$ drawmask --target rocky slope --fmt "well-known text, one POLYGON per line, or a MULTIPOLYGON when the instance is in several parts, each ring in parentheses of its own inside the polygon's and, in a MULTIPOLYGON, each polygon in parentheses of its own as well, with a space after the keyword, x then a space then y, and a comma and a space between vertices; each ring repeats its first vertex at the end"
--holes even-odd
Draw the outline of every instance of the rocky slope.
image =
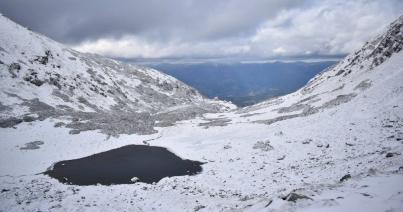
POLYGON ((71 133, 77 133, 81 131, 98 129, 110 135, 137 133, 142 134, 156 133, 154 126, 168 126, 179 120, 188 119, 207 112, 218 112, 234 106, 224 102, 208 100, 200 95, 196 90, 169 76, 149 68, 133 66, 92 54, 84 54, 73 50, 16 24, 1 15, 0 23, 0 127, 12 127, 19 123, 45 119, 52 117, 63 117, 67 120, 56 126, 65 126, 72 129, 71 133))
POLYGON ((266 120, 256 120, 256 122, 270 124, 279 121, 292 118, 308 116, 322 111, 327 108, 331 108, 350 101, 360 93, 371 87, 373 83, 369 78, 374 69, 401 51, 403 47, 403 16, 402 16, 390 25, 386 32, 370 41, 366 42, 364 46, 348 56, 333 66, 323 71, 312 79, 301 89, 289 95, 271 99, 267 101, 248 107, 240 109, 239 113, 249 117, 258 115, 262 113, 265 117, 274 117, 266 120))

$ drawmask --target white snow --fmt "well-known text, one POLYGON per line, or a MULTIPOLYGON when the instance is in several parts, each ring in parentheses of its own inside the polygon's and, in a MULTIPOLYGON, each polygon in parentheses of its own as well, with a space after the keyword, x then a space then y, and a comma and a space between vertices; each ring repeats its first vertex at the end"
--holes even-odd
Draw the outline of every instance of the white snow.
MULTIPOLYGON (((335 76, 338 70, 344 68, 349 57, 331 70, 315 77, 308 85, 294 93, 258 104, 250 107, 223 113, 207 114, 203 117, 179 122, 172 127, 157 128, 158 133, 146 136, 134 135, 124 135, 109 138, 99 131, 89 131, 74 135, 69 134, 69 129, 52 127, 59 120, 51 119, 20 124, 15 128, 0 128, 0 190, 0 211, 7 211, 147 211, 300 211, 403 211, 403 143, 403 108, 403 52, 399 52, 374 69, 369 70, 369 63, 363 62, 364 68, 353 66, 351 74, 344 76, 335 76), (107 186, 79 186, 63 184, 41 173, 58 161, 78 158, 130 144, 143 144, 143 140, 154 146, 163 146, 183 158, 205 162, 202 173, 197 175, 165 178, 154 185, 141 183, 107 186), (278 109, 298 104, 308 104, 313 107, 322 107, 339 95, 355 95, 351 100, 321 108, 314 114, 290 118, 267 125, 261 122, 282 116, 300 114, 303 109, 281 113, 278 109), (204 127, 198 125, 214 118, 231 118, 229 125, 204 127), (19 150, 23 144, 37 140, 45 142, 38 150, 19 150), (295 203, 283 200, 291 191, 312 198, 299 200, 295 203), (264 150, 253 147, 260 141, 269 142, 273 149, 264 150), (371 87, 360 90, 355 87, 366 79, 371 81, 371 87), (351 174, 351 179, 339 182, 347 174, 351 174), (394 153, 393 157, 386 157, 386 153, 394 153), (312 100, 300 101, 313 96, 312 100)), ((20 42, 28 42, 29 36, 20 42)))

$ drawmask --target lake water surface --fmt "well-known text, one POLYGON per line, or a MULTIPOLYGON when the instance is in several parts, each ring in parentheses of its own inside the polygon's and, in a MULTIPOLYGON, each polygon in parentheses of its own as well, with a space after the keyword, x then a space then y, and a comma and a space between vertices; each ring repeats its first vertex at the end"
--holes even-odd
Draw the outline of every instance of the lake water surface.
POLYGON ((189 175, 193 175, 202 172, 201 162, 183 159, 177 156, 165 148, 152 146, 140 145, 129 145, 114 149, 82 158, 57 162, 48 170, 43 173, 56 179, 63 183, 78 185, 93 185, 100 184, 104 185, 121 184, 129 184, 133 183, 133 178, 140 182, 149 183, 157 182, 165 177, 189 175))

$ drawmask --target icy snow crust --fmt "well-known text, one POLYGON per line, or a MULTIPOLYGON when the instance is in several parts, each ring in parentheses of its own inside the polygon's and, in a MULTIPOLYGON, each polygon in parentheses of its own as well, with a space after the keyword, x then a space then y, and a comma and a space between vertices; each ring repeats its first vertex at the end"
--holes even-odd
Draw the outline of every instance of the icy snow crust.
MULTIPOLYGON (((84 211, 235 211, 403 211, 403 79, 402 26, 402 16, 382 34, 337 64, 313 78, 308 84, 297 92, 245 108, 224 112, 203 114, 192 119, 179 119, 175 122, 155 121, 161 125, 152 125, 157 133, 145 135, 128 133, 110 137, 103 130, 87 130, 77 134, 71 134, 71 125, 62 116, 51 116, 41 121, 23 122, 13 127, 0 128, 0 210, 9 211, 84 211), (62 184, 56 180, 40 174, 57 161, 79 158, 130 144, 146 144, 165 147, 182 158, 206 162, 203 166, 203 172, 198 175, 164 178, 155 185, 139 183, 110 186, 78 186, 62 184), (37 149, 20 149, 32 141, 43 141, 37 149)), ((25 81, 10 80, 8 68, 15 58, 2 53, 1 59, 5 64, 1 65, 2 87, 2 116, 12 117, 31 112, 30 106, 16 107, 27 99, 37 95, 41 101, 53 107, 68 103, 50 95, 55 88, 47 83, 36 89, 25 81)), ((17 28, 16 33, 29 33, 21 38, 21 44, 32 41, 25 55, 30 58, 36 55, 44 55, 42 46, 32 40, 37 36, 1 18, 1 46, 6 51, 18 42, 5 42, 4 27, 17 28)), ((116 97, 98 97, 93 93, 86 98, 100 99, 109 98, 111 102, 98 101, 95 105, 105 111, 113 107, 116 97)), ((175 118, 175 113, 185 101, 182 96, 175 99, 177 107, 164 107, 163 111, 175 118)), ((52 46, 52 54, 89 58, 80 53, 59 50, 52 46)), ((71 108, 84 111, 95 110, 90 106, 85 106, 72 99, 71 108)), ((131 86, 144 85, 144 81, 129 80, 123 77, 131 86)), ((191 95, 185 99, 202 99, 199 95, 191 95)), ((45 45, 53 45, 52 41, 41 38, 45 45)), ((100 74, 109 73, 112 69, 105 68, 100 74)), ((144 94, 136 93, 136 98, 142 99, 144 94)), ((167 103, 153 102, 152 106, 159 105, 167 103)), ((119 77, 117 70, 112 78, 119 77)), ((26 67, 36 66, 35 62, 26 67)), ((153 71, 153 76, 161 74, 153 71)), ((146 111, 147 105, 141 109, 146 111)))

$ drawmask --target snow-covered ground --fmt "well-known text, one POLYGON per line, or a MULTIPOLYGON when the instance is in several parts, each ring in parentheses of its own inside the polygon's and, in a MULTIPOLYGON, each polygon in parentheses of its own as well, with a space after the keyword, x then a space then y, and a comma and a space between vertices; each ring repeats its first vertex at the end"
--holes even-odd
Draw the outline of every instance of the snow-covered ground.
POLYGON ((123 134, 118 137, 110 137, 100 130, 85 131, 78 134, 71 134, 68 127, 54 128, 55 123, 66 120, 57 117, 49 118, 42 121, 24 122, 12 128, 0 128, 0 211, 214 211, 403 211, 403 75, 402 28, 403 18, 399 18, 385 34, 381 35, 327 71, 317 76, 297 92, 249 107, 226 112, 205 114, 194 119, 178 121, 174 126, 156 127, 157 133, 148 135, 123 134), (206 162, 201 173, 197 175, 165 178, 154 184, 135 183, 126 185, 102 186, 79 186, 63 184, 41 173, 57 161, 78 158, 130 144, 143 144, 143 140, 153 146, 163 146, 183 158, 206 162), (32 141, 43 141, 37 149, 20 149, 32 141))

